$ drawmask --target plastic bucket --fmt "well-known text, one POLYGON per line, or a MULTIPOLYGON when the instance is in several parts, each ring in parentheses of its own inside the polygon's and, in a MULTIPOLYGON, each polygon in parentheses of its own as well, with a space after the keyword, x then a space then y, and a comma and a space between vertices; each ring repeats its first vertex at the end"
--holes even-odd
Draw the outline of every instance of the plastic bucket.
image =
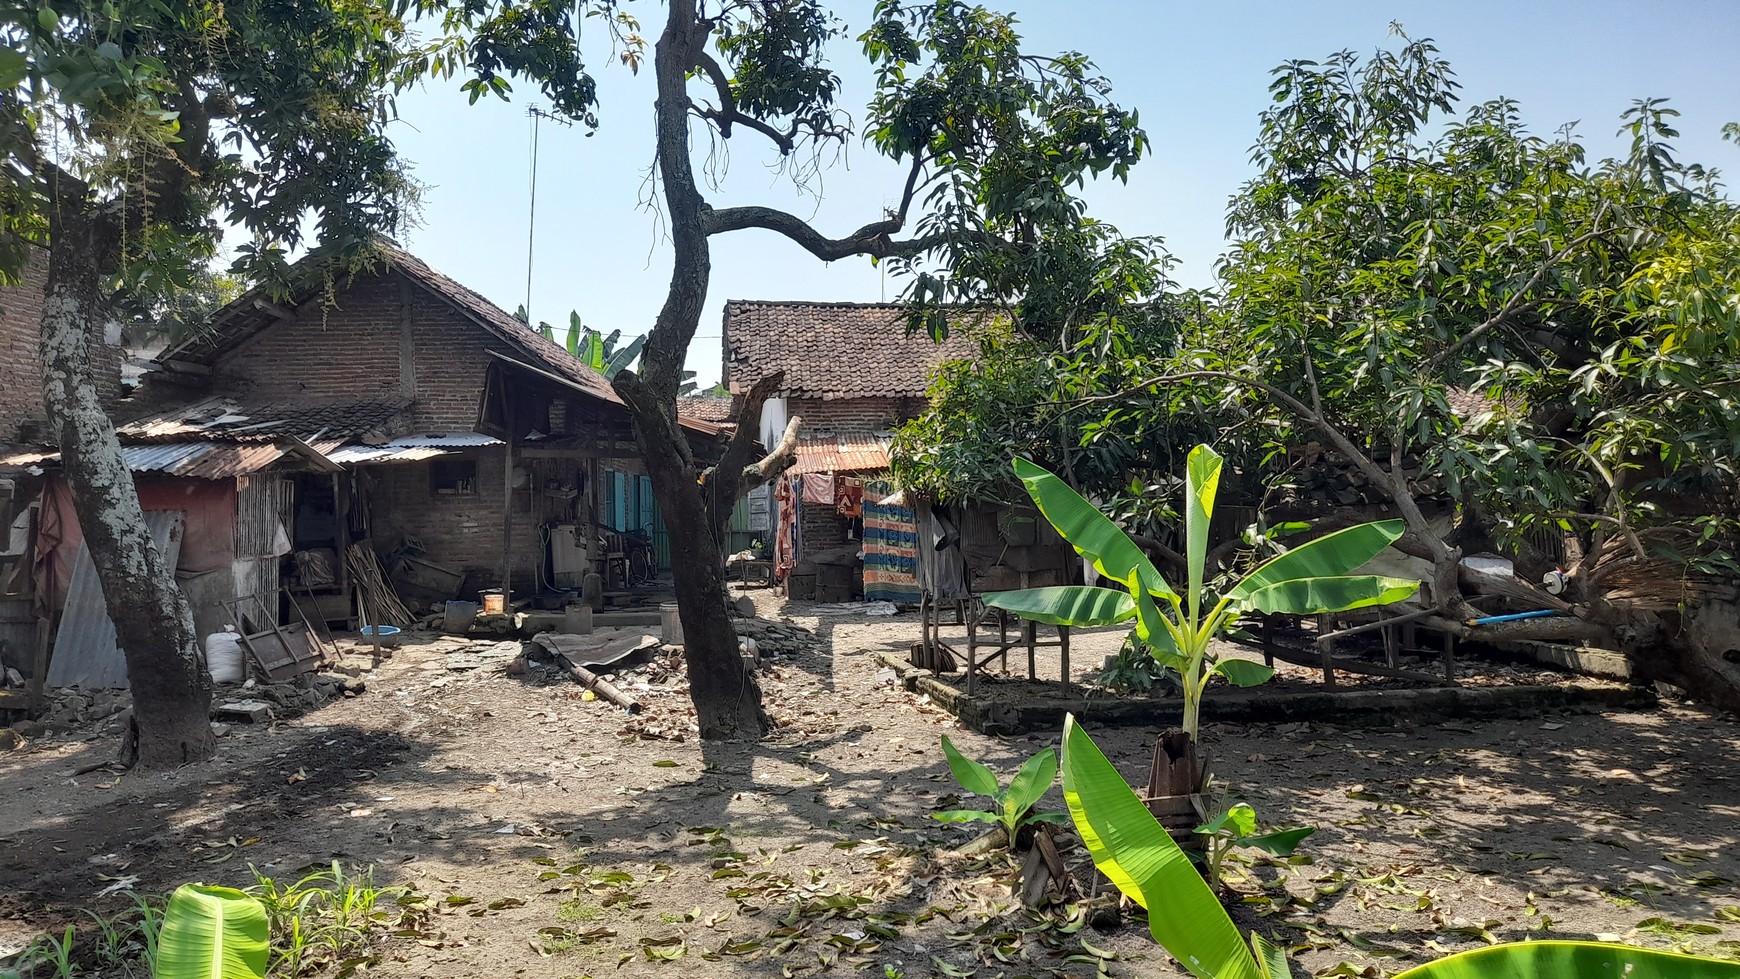
POLYGON ((461 634, 467 632, 477 617, 480 607, 478 603, 466 601, 447 601, 444 606, 443 631, 448 633, 461 634))
POLYGON ((683 629, 679 614, 679 607, 677 603, 671 602, 660 604, 662 632, 662 638, 665 643, 671 645, 684 645, 683 629))
POLYGON ((490 615, 505 614, 506 609, 504 593, 498 591, 486 591, 481 593, 483 614, 490 615))
POLYGON ((360 631, 363 636, 371 640, 378 636, 380 644, 384 647, 396 647, 400 640, 400 627, 381 625, 383 626, 365 625, 360 631))

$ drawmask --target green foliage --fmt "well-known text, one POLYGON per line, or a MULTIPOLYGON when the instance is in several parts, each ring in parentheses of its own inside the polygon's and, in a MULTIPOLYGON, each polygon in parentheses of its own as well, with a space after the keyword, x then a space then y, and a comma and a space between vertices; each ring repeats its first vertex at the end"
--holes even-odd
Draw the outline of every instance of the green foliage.
POLYGON ((254 979, 265 976, 268 958, 268 918, 262 903, 241 891, 231 888, 187 883, 170 897, 158 939, 158 955, 154 973, 155 979, 254 979))
MULTIPOLYGON (((1675 111, 1658 99, 1638 100, 1621 117, 1630 153, 1592 165, 1569 126, 1550 138, 1530 134, 1514 101, 1496 98, 1454 115, 1457 83, 1431 41, 1402 37, 1397 50, 1288 63, 1277 69, 1253 156, 1260 173, 1235 198, 1227 223, 1235 244, 1221 267, 1225 293, 1215 330, 1179 359, 1179 370, 1214 367, 1265 382, 1312 406, 1364 447, 1393 452, 1469 506, 1469 522, 1515 550, 1532 534, 1577 533, 1592 551, 1617 520, 1635 528, 1654 555, 1692 559, 1696 571, 1726 567, 1740 524, 1740 413, 1731 397, 1740 353, 1740 213, 1703 167, 1674 158, 1675 111), (1688 520, 1684 500, 1703 516, 1688 520)), ((1315 435, 1254 391, 1212 383, 1178 386, 1174 409, 1206 400, 1264 418, 1269 445, 1283 447, 1315 435)))
POLYGON ((1228 853, 1234 848, 1242 847, 1259 850, 1270 855, 1283 857, 1291 855, 1305 838, 1315 832, 1315 827, 1303 827, 1281 830, 1259 831, 1257 814, 1249 804, 1240 803, 1230 807, 1205 824, 1193 831, 1206 837, 1207 880, 1211 887, 1219 886, 1221 878, 1221 868, 1228 853))
POLYGON ((1109 616, 1124 606, 1117 599, 1092 594, 1103 591, 1134 601, 1137 633, 1159 664, 1179 674, 1185 701, 1183 727, 1193 740, 1197 735, 1201 698, 1210 680, 1217 674, 1240 686, 1266 682, 1273 670, 1242 660, 1217 658, 1210 645, 1239 614, 1248 611, 1312 614, 1395 603, 1414 594, 1419 582, 1351 574, 1402 535, 1401 520, 1363 524, 1313 540, 1274 557, 1228 588, 1211 607, 1205 576, 1208 535, 1224 460, 1205 444, 1189 454, 1185 500, 1188 585, 1181 595, 1165 582, 1143 551, 1118 527, 1056 476, 1020 459, 1014 466, 1036 505, 1058 531, 1102 576, 1123 586, 1122 592, 1095 586, 1035 590, 987 596, 986 603, 1033 611, 1061 624, 1101 625, 1120 620, 1109 616), (1083 610, 1085 617, 1072 623, 1065 617, 1068 610, 1083 610))
POLYGON ((401 902, 411 897, 404 887, 379 887, 374 883, 371 870, 348 874, 337 861, 325 869, 308 873, 294 881, 281 881, 255 872, 255 882, 246 892, 259 901, 270 924, 270 950, 273 970, 297 977, 333 964, 366 957, 373 933, 399 923, 408 912, 401 902))
POLYGON ((1119 890, 1148 911, 1149 929, 1156 940, 1198 979, 1266 979, 1202 875, 1071 715, 1065 723, 1062 753, 1064 797, 1076 829, 1096 866, 1119 890))
POLYGON ((1054 782, 1057 769, 1057 756, 1050 747, 1043 748, 1025 762, 1006 788, 1000 787, 996 775, 986 766, 960 754, 945 735, 941 742, 951 773, 967 792, 992 799, 992 808, 988 810, 953 810, 934 813, 933 818, 950 823, 987 822, 1001 827, 1010 846, 1014 847, 1019 829, 1032 822, 1063 822, 1063 814, 1032 811, 1054 782))
POLYGON ((1098 672, 1093 682, 1099 687, 1115 693, 1138 693, 1150 690, 1166 673, 1136 640, 1133 633, 1122 645, 1109 664, 1098 672))
MULTIPOLYGON (((1125 894, 1148 911, 1149 928, 1156 941, 1197 979, 1289 979, 1291 972, 1285 952, 1253 931, 1248 948, 1214 893, 1181 850, 1071 715, 1064 726, 1062 765, 1065 798, 1078 831, 1096 866, 1125 894)), ((1573 979, 1604 975, 1654 979, 1733 979, 1740 976, 1740 964, 1674 953, 1606 943, 1541 941, 1492 946, 1459 953, 1400 973, 1395 979, 1488 979, 1497 975, 1519 979, 1573 979)))

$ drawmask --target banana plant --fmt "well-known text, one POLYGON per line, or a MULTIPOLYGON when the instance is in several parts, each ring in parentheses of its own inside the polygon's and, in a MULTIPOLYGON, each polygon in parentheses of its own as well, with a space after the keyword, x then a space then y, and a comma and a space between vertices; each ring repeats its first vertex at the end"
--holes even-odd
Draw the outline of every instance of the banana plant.
POLYGON ((1351 573, 1399 538, 1405 529, 1402 520, 1369 522, 1329 534, 1267 560, 1215 599, 1204 584, 1208 536, 1224 460, 1207 445, 1198 445, 1188 456, 1185 517, 1187 581, 1183 592, 1176 591, 1125 532, 1055 475, 1024 459, 1015 459, 1013 468, 1038 508, 1063 538, 1105 578, 1124 587, 1120 590, 1097 586, 1062 586, 997 593, 985 597, 985 603, 1035 621, 1074 626, 1108 625, 1133 619, 1137 635, 1161 665, 1178 673, 1184 697, 1183 729, 1193 741, 1197 738, 1202 694, 1217 673, 1240 687, 1260 684, 1273 676, 1274 670, 1245 660, 1215 657, 1210 643, 1243 612, 1317 614, 1390 604, 1408 598, 1418 589, 1418 581, 1351 573))
MULTIPOLYGON (((1061 760, 1065 801, 1078 832, 1098 869, 1124 894, 1147 909, 1151 935, 1197 979, 1291 979, 1287 953, 1252 931, 1248 944, 1200 873, 1072 716, 1066 717, 1061 760)), ((1740 964, 1609 943, 1540 941, 1486 947, 1456 954, 1405 971, 1393 979, 1580 979, 1597 976, 1630 979, 1740 979, 1740 964)))
POLYGON ((241 891, 228 887, 188 884, 177 889, 170 898, 159 931, 153 979, 258 979, 266 974, 268 959, 268 920, 261 902, 241 891))
POLYGON ((1011 851, 1015 847, 1020 829, 1024 824, 1041 822, 1066 823, 1069 818, 1062 813, 1033 811, 1037 804, 1053 784, 1057 768, 1056 755, 1051 747, 1044 747, 1025 762, 1006 788, 1000 787, 997 777, 988 767, 961 754, 946 735, 940 739, 947 763, 957 782, 970 793, 991 799, 991 808, 987 810, 964 809, 933 813, 933 819, 951 823, 979 821, 1001 826, 1011 851))

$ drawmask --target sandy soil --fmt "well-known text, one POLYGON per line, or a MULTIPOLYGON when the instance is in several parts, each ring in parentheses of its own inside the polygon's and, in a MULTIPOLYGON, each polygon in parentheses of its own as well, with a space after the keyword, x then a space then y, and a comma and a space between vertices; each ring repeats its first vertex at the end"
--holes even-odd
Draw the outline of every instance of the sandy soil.
MULTIPOLYGON (((413 937, 382 940, 377 974, 440 977, 883 975, 1070 976, 1182 976, 1136 922, 1104 933, 1085 926, 1069 904, 1029 913, 1009 897, 1013 870, 1002 857, 968 860, 944 853, 972 835, 928 816, 960 802, 937 745, 941 734, 1005 774, 1056 734, 1001 740, 979 736, 893 683, 871 654, 906 649, 918 635, 915 617, 816 616, 759 592, 764 615, 788 614, 817 632, 823 650, 769 663, 762 682, 780 729, 757 746, 706 746, 693 739, 681 673, 655 665, 629 679, 648 709, 634 719, 544 671, 448 670, 451 642, 408 647, 366 678, 369 690, 288 721, 234 729, 213 763, 166 774, 69 773, 115 752, 113 736, 43 740, 0 756, 0 950, 90 908, 124 907, 126 893, 97 894, 123 878, 141 892, 163 892, 186 880, 246 884, 250 866, 275 876, 329 860, 373 866, 378 880, 410 886, 440 902, 432 924, 413 937)), ((1263 860, 1233 867, 1236 915, 1293 946, 1302 975, 1341 965, 1389 972, 1443 952, 1532 935, 1601 936, 1740 957, 1740 782, 1736 778, 1740 725, 1689 705, 1670 704, 1648 712, 1569 715, 1372 731, 1311 724, 1216 727, 1206 733, 1226 800, 1251 802, 1267 822, 1319 826, 1294 862, 1263 860)), ((1156 727, 1127 727, 1093 732, 1132 781, 1143 778, 1156 727)), ((1079 636, 1074 663, 1093 668, 1117 638, 1079 636)))

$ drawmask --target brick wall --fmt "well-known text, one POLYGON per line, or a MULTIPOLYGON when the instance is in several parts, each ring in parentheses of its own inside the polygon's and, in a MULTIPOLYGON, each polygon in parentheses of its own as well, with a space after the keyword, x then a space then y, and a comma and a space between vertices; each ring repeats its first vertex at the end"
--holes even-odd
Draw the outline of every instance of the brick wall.
POLYGON ((361 400, 414 393, 411 428, 420 431, 470 431, 474 428, 486 368, 491 361, 488 349, 513 355, 513 349, 444 302, 391 272, 362 279, 338 294, 335 305, 323 308, 317 300, 299 308, 297 321, 278 321, 221 360, 217 367, 215 390, 255 401, 298 400, 361 400), (413 391, 404 391, 403 349, 406 299, 410 302, 410 350, 413 391))
MULTIPOLYGON (((923 411, 927 403, 922 397, 881 397, 849 399, 791 399, 789 411, 803 418, 803 429, 806 434, 821 429, 856 431, 882 431, 892 429, 923 411)), ((831 549, 859 543, 845 538, 846 521, 831 507, 814 504, 803 504, 801 511, 803 546, 806 551, 831 549)))
MULTIPOLYGON (((42 388, 44 374, 39 351, 40 324, 47 281, 47 256, 37 249, 24 271, 22 283, 0 290, 0 443, 54 441, 52 433, 48 430, 42 388)), ((121 349, 106 342, 102 323, 94 324, 89 351, 100 397, 112 410, 119 396, 121 349)))
MULTIPOLYGON (((497 587, 501 565, 504 449, 498 446, 475 449, 442 457, 446 460, 468 460, 477 463, 476 495, 443 495, 432 492, 430 462, 388 464, 363 468, 371 478, 373 534, 377 551, 388 553, 407 537, 417 537, 425 547, 427 561, 469 574, 480 587, 497 587)), ((556 495, 540 491, 553 480, 572 488, 579 471, 579 461, 571 459, 516 459, 516 467, 528 471, 527 487, 516 491, 511 509, 511 543, 515 589, 530 589, 545 557, 538 531, 543 525, 574 520, 573 504, 556 495)))
POLYGON ((921 413, 927 404, 923 397, 891 398, 832 399, 828 400, 797 398, 791 399, 789 413, 801 416, 806 430, 825 428, 871 431, 891 429, 921 413))

